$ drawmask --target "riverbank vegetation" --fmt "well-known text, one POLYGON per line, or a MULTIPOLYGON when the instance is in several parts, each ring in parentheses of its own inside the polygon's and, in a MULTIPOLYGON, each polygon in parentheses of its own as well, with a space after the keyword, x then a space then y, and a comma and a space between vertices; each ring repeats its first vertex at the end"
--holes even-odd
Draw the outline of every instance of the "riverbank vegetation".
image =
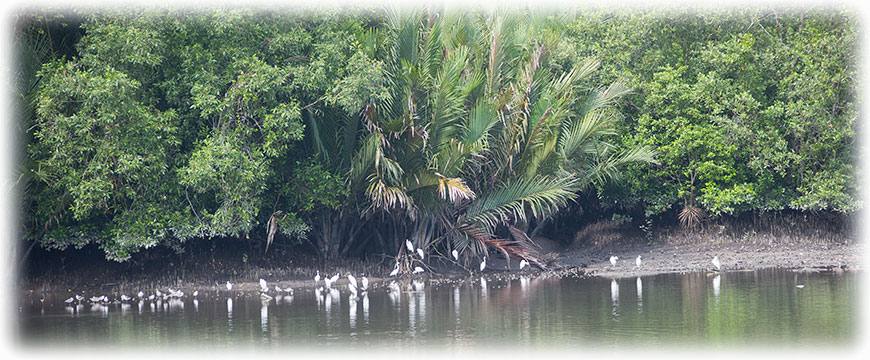
POLYGON ((548 259, 528 239, 605 219, 634 224, 675 221, 690 229, 722 216, 786 211, 850 214, 861 208, 854 164, 857 123, 857 22, 849 10, 759 9, 697 12, 631 11, 445 11, 430 8, 287 11, 232 10, 95 12, 83 14, 22 13, 17 24, 20 62, 18 129, 24 144, 18 171, 24 245, 56 250, 97 245, 109 260, 126 261, 152 246, 182 251, 189 241, 243 242, 263 252, 279 244, 329 260, 375 253, 404 257, 406 239, 429 254, 459 251, 463 258, 482 256, 490 249, 546 267, 548 259))

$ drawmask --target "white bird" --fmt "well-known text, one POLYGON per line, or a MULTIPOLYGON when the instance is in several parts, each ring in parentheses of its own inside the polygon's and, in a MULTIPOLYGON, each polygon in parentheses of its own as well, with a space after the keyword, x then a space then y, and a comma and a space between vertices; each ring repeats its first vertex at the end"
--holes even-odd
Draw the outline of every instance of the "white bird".
POLYGON ((424 253, 422 249, 420 248, 419 248, 416 250, 418 255, 420 256, 421 260, 424 259, 424 253))
POLYGON ((267 282, 263 279, 261 279, 263 278, 259 279, 260 291, 265 293, 269 291, 267 282))
POLYGON ((411 241, 406 239, 406 246, 409 252, 413 252, 414 251, 413 246, 414 245, 410 242, 411 241))
POLYGON ((369 281, 368 281, 367 277, 363 276, 361 279, 361 289, 365 292, 368 288, 369 281))
POLYGON ((316 275, 314 278, 315 283, 319 282, 321 278, 319 271, 320 270, 317 270, 316 275))
POLYGON ((453 249, 451 253, 455 260, 458 260, 459 255, 457 250, 453 249))
POLYGON ((132 299, 128 296, 124 294, 123 294, 120 296, 120 300, 123 301, 128 301, 132 299))
POLYGON ((140 291, 139 291, 137 295, 138 298, 142 299, 144 295, 144 292, 140 291))
POLYGON ((90 298, 91 302, 99 302, 103 300, 103 296, 97 297, 95 296, 90 298))
POLYGON ((80 302, 85 299, 83 296, 76 294, 75 297, 76 300, 80 302))
POLYGON ((422 268, 418 266, 419 267, 415 267, 415 269, 413 271, 414 275, 415 274, 419 273, 424 272, 424 268, 423 270, 422 268))
POLYGON ((712 259, 712 264, 717 268, 715 269, 720 270, 720 266, 721 266, 720 262, 718 258, 718 256, 714 256, 713 261, 712 259))
POLYGON ((525 267, 529 266, 529 262, 527 260, 523 259, 520 263, 520 270, 521 270, 525 267))
POLYGON ((636 267, 640 267, 642 263, 641 256, 642 255, 638 255, 635 262, 636 262, 636 267))
POLYGON ((153 294, 151 295, 146 299, 151 300, 153 300, 157 297, 153 294))
POLYGON ((399 265, 397 262, 396 265, 394 269, 389 275, 390 276, 396 276, 398 274, 399 270, 399 265))
POLYGON ((156 291, 156 295, 157 297, 161 297, 162 295, 161 291, 159 289, 155 289, 156 291))
POLYGON ((340 273, 338 273, 336 274, 330 278, 328 278, 324 279, 325 282, 328 288, 331 288, 332 284, 333 284, 339 279, 340 275, 340 273))
POLYGON ((612 265, 612 266, 616 266, 616 265, 618 258, 617 256, 610 256, 609 260, 612 265))
POLYGON ((480 264, 480 271, 483 272, 486 266, 486 255, 485 257, 484 255, 483 260, 480 264))
POLYGON ((194 296, 192 297, 197 297, 198 295, 198 290, 195 290, 192 295, 194 296))
POLYGON ((347 276, 349 283, 350 288, 354 291, 355 291, 357 287, 357 283, 356 279, 352 274, 348 274, 347 276))
POLYGON ((804 288, 805 285, 801 284, 796 285, 797 288, 804 288))
POLYGON ((230 281, 227 281, 226 286, 227 290, 232 290, 232 285, 230 281))
POLYGON ((75 298, 71 297, 67 299, 66 298, 65 303, 70 304, 75 300, 73 299, 75 298))

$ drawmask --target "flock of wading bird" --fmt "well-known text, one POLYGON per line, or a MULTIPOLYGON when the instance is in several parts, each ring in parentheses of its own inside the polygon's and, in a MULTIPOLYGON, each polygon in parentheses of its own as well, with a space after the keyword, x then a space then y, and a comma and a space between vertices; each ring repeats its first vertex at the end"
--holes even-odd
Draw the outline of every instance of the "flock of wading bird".
MULTIPOLYGON (((125 303, 149 301, 154 302, 185 298, 185 292, 169 288, 167 292, 162 292, 156 288, 154 293, 147 295, 143 291, 139 291, 134 297, 123 294, 117 299, 111 301, 107 295, 94 296, 87 298, 78 294, 65 300, 66 305, 83 304, 87 299, 92 304, 125 303)), ((292 298, 295 291, 291 288, 281 288, 278 284, 270 289, 267 281, 261 278, 259 282, 259 294, 262 300, 270 300, 277 296, 286 296, 292 298)), ((330 277, 322 276, 318 269, 314 278, 317 294, 326 294, 335 291, 334 286, 342 274, 337 273, 330 277), (322 279, 324 286, 319 286, 322 279)), ((359 293, 366 293, 369 289, 369 279, 363 275, 358 282, 354 274, 348 273, 346 277, 348 282, 347 287, 352 297, 357 298, 359 293)), ((409 254, 416 253, 422 263, 426 256, 423 249, 414 247, 411 241, 406 240, 405 244, 409 254)), ((394 269, 389 273, 389 277, 398 276, 400 269, 400 263, 398 257, 394 269)), ((714 256, 711 262, 717 271, 721 270, 721 265, 718 256, 714 256)), ((402 290, 394 280, 387 288, 392 292, 398 292, 402 290)), ((483 272, 487 267, 485 255, 479 265, 479 271, 483 272)), ((529 261, 522 259, 519 265, 520 271, 529 266, 529 261)), ((420 266, 415 266, 411 274, 418 274, 426 271, 420 266)), ((609 261, 613 267, 617 266, 618 256, 610 256, 609 261)), ((642 264, 642 258, 639 254, 635 260, 635 267, 640 268, 642 264)), ((460 259, 457 250, 452 250, 451 254, 455 261, 460 259)), ((418 290, 422 288, 422 284, 415 281, 412 290, 418 290)), ((226 281, 226 291, 231 291, 233 287, 232 282, 226 281)), ((198 290, 194 290, 191 295, 195 300, 198 295, 198 290)), ((483 280, 480 284, 486 284, 483 280)))

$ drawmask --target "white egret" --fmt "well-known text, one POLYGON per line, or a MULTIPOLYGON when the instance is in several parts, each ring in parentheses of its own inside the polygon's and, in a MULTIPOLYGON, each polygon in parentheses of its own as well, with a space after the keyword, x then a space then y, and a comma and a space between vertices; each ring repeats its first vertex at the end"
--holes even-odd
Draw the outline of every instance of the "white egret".
POLYGON ((416 251, 419 256, 420 256, 421 260, 425 258, 424 253, 424 251, 420 248, 419 247, 416 251))
POLYGON ((76 294, 78 295, 75 295, 76 300, 79 302, 80 302, 85 299, 83 296, 76 294))
POLYGON ((638 255, 635 262, 636 262, 636 267, 640 267, 642 263, 641 256, 642 255, 638 255))
POLYGON ((103 300, 103 298, 102 296, 98 297, 95 296, 90 298, 90 301, 95 303, 103 300))
POLYGON ((163 295, 161 291, 159 289, 155 289, 156 293, 157 298, 158 297, 161 297, 163 295))
POLYGON ((718 258, 718 256, 714 256, 713 261, 712 259, 712 264, 716 267, 717 271, 720 270, 721 263, 720 262, 718 258))
POLYGON ((526 267, 529 266, 529 262, 525 259, 522 259, 520 263, 520 270, 521 270, 526 267))
POLYGON ((230 281, 227 281, 226 285, 226 289, 228 290, 232 290, 232 285, 230 281))
POLYGON ((805 285, 803 284, 799 284, 795 286, 798 288, 804 288, 805 285))
POLYGON ((398 274, 399 270, 399 265, 397 262, 396 265, 394 269, 389 275, 390 276, 396 276, 398 274))
POLYGON ((459 257, 458 251, 454 249, 451 253, 454 258, 454 259, 458 261, 458 257, 459 257))
POLYGON ((65 303, 70 304, 74 302, 74 298, 72 297, 71 297, 67 299, 66 298, 65 303))
POLYGON ((330 278, 328 278, 324 279, 325 282, 328 288, 331 288, 332 284, 333 284, 339 279, 340 275, 340 273, 338 273, 336 274, 330 278))
POLYGON ((610 256, 609 260, 612 265, 612 266, 616 266, 616 265, 618 258, 617 256, 610 256))
POLYGON ((367 291, 369 283, 367 277, 363 276, 361 279, 361 288, 363 291, 367 291))
POLYGON ((406 239, 406 246, 409 252, 413 252, 414 251, 413 244, 410 242, 411 241, 406 239))
POLYGON ((485 257, 484 255, 483 260, 480 264, 480 268, 479 266, 481 272, 484 271, 484 270, 486 266, 486 255, 485 257))
POLYGON ((353 290, 351 291, 356 291, 357 287, 357 283, 356 279, 352 274, 348 274, 347 277, 349 283, 349 287, 353 290))
POLYGON ((195 290, 192 295, 193 297, 197 297, 198 295, 198 290, 195 290))
POLYGON ((314 278, 315 283, 319 282, 321 278, 319 271, 318 269, 316 272, 316 276, 314 278))
POLYGON ((268 285, 266 281, 263 279, 261 278, 259 279, 260 291, 264 293, 268 292, 268 285))
POLYGON ((128 296, 124 294, 123 294, 120 296, 120 300, 123 301, 128 301, 132 299, 128 296))
POLYGON ((142 291, 139 291, 137 295, 138 298, 141 299, 143 298, 144 294, 142 291))
POLYGON ((419 267, 415 267, 415 269, 413 271, 414 274, 416 274, 424 272, 424 269, 418 266, 419 267))
POLYGON ((157 297, 153 294, 151 295, 147 298, 150 301, 152 301, 157 297))

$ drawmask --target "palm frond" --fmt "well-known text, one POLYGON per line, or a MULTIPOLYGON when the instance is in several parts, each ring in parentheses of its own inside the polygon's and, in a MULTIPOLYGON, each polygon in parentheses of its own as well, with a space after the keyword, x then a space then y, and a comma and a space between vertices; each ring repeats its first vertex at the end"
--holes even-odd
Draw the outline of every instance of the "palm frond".
POLYGON ((492 228, 499 224, 513 220, 520 221, 526 221, 527 212, 536 218, 552 214, 575 197, 576 186, 573 178, 568 176, 559 178, 517 179, 482 195, 472 202, 461 222, 468 223, 480 223, 492 228))
POLYGON ((484 101, 479 101, 472 110, 465 125, 465 131, 463 135, 463 141, 468 144, 472 144, 476 143, 480 140, 486 138, 490 130, 499 120, 498 115, 494 106, 484 101))
POLYGON ((647 147, 638 147, 627 149, 615 154, 607 155, 582 173, 585 175, 581 178, 580 184, 584 186, 590 183, 602 184, 608 181, 619 178, 621 168, 628 164, 637 162, 656 163, 654 151, 647 147))
POLYGON ((441 198, 457 205, 465 200, 472 200, 477 196, 465 183, 461 178, 451 178, 440 176, 437 178, 438 184, 438 191, 441 198))

